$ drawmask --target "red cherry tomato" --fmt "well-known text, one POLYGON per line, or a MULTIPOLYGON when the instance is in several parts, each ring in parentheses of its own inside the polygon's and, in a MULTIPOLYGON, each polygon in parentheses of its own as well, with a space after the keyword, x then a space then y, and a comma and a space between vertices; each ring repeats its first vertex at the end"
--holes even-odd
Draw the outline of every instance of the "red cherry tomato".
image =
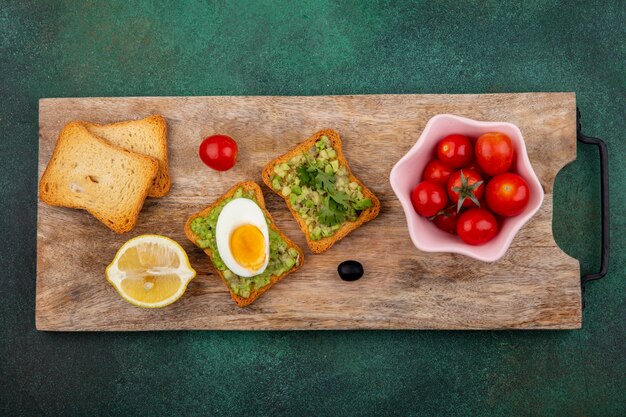
POLYGON ((494 177, 487 185, 486 190, 486 195, 487 203, 492 211, 503 216, 509 217, 518 215, 523 212, 528 203, 530 195, 530 190, 528 184, 522 177, 517 174, 511 173, 505 173, 494 177))
POLYGON ((449 179, 447 189, 448 194, 453 203, 457 204, 457 211, 459 211, 461 207, 478 207, 477 203, 483 195, 484 191, 484 183, 480 175, 474 171, 466 169, 462 169, 452 174, 449 179))
POLYGON ((432 217, 445 208, 448 203, 448 197, 443 186, 433 181, 425 181, 418 184, 413 190, 411 194, 411 200, 414 208, 418 214, 427 217, 432 217))
POLYGON ((497 221, 494 215, 487 210, 479 208, 474 208, 466 211, 460 215, 457 224, 457 232, 460 238, 465 242, 472 245, 481 245, 491 240, 497 233, 497 221))
MULTIPOLYGON (((484 193, 483 195, 480 199, 479 197, 480 208, 486 209, 491 211, 487 203, 486 196, 484 193)), ((486 192, 486 187, 485 189, 485 194, 486 192)), ((488 186, 488 183, 487 184, 488 186)))
POLYGON ((466 167, 464 167, 464 170, 471 170, 476 172, 477 173, 485 180, 489 177, 488 175, 484 173, 484 172, 476 160, 474 160, 466 167))
POLYGON ((452 234, 456 234, 457 228, 458 213, 455 207, 449 207, 439 214, 433 219, 433 223, 440 229, 444 231, 452 234))
POLYGON ((469 164, 474 159, 474 147, 469 138, 462 135, 455 134, 447 136, 440 141, 437 146, 437 154, 440 161, 452 168, 462 168, 469 164))
POLYGON ((433 181, 439 183, 444 186, 446 186, 449 178, 453 171, 453 170, 438 160, 436 159, 429 162, 424 169, 422 177, 422 181, 433 181))
POLYGON ((234 166, 236 161, 238 150, 237 144, 231 137, 224 135, 214 135, 204 139, 201 144, 199 150, 199 155, 201 159, 206 165, 215 170, 222 171, 228 170, 234 166))
POLYGON ((511 139, 505 134, 497 132, 482 134, 478 139, 475 146, 476 158, 479 165, 486 174, 493 176, 504 173, 510 168, 513 161, 514 149, 511 139))

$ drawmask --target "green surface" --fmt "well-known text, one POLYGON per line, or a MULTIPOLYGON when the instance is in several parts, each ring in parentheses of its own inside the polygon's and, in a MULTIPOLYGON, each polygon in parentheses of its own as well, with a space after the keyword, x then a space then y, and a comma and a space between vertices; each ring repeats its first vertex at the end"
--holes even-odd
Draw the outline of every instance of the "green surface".
MULTIPOLYGON (((176 7, 145 2, 0 1, 0 233, 0 415, 317 415, 572 415, 625 416, 626 362, 624 275, 626 268, 624 214, 626 175, 624 171, 626 88, 626 3, 622 1, 528 1, 505 4, 498 1, 348 2, 260 2, 255 4, 180 2, 176 7), (605 280, 589 285, 582 331, 484 332, 183 332, 92 334, 59 334, 39 332, 34 329, 38 98, 45 97, 154 95, 299 95, 369 93, 469 93, 525 91, 576 91, 585 133, 607 140, 610 154, 612 233, 611 269, 605 280)), ((596 270, 599 256, 598 159, 595 147, 579 146, 578 160, 562 171, 557 179, 554 233, 566 251, 581 260, 583 273, 596 270)))

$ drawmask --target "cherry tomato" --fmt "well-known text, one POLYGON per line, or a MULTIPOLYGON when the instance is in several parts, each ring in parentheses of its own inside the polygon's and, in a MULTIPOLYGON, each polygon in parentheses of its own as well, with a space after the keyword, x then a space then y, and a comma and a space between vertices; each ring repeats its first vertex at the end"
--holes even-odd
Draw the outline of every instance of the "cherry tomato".
POLYGON ((464 212, 459 216, 457 224, 457 232, 460 238, 465 242, 472 245, 481 245, 491 240, 497 233, 497 221, 494 215, 487 210, 479 208, 473 208, 464 212))
POLYGON ((496 213, 507 217, 519 215, 524 210, 528 203, 530 195, 530 190, 528 184, 522 177, 517 174, 511 173, 505 173, 494 177, 487 185, 486 190, 486 196, 487 202, 491 210, 496 213))
POLYGON ((231 137, 224 135, 214 135, 204 139, 201 144, 199 150, 199 155, 201 159, 206 165, 215 170, 222 171, 228 170, 234 166, 236 161, 238 150, 237 144, 231 137))
POLYGON ((448 194, 453 203, 457 204, 457 211, 460 211, 460 207, 479 207, 479 202, 484 192, 484 183, 480 175, 474 171, 466 169, 462 169, 452 174, 449 179, 447 189, 448 194))
POLYGON ((452 234, 456 234, 457 226, 458 215, 457 211, 455 207, 449 207, 439 214, 433 219, 433 223, 440 229, 444 231, 452 234))
POLYGON ((445 208, 448 203, 448 197, 443 186, 433 181, 423 181, 414 188, 411 194, 411 200, 414 208, 418 214, 427 217, 432 217, 445 208))
POLYGON ((462 135, 455 134, 447 136, 440 141, 437 146, 437 154, 440 161, 452 168, 462 168, 469 164, 474 158, 474 147, 468 137, 462 135))
MULTIPOLYGON (((485 209, 490 210, 490 209, 487 203, 486 196, 484 193, 483 196, 480 198, 479 199, 480 206, 478 207, 485 209)), ((486 192, 486 187, 485 189, 485 194, 486 192)), ((488 183, 487 184, 488 186, 488 183)))
POLYGON ((446 186, 449 178, 453 171, 453 170, 438 160, 436 159, 429 162, 424 169, 422 177, 422 181, 433 181, 439 183, 444 186, 446 186))
POLYGON ((476 160, 474 160, 466 167, 464 167, 464 170, 471 170, 476 172, 477 173, 485 180, 489 177, 488 175, 484 173, 484 172, 476 160))
POLYGON ((485 173, 491 176, 501 174, 509 170, 513 161, 514 149, 511 139, 505 134, 497 132, 482 134, 478 139, 475 146, 476 156, 477 162, 485 173))

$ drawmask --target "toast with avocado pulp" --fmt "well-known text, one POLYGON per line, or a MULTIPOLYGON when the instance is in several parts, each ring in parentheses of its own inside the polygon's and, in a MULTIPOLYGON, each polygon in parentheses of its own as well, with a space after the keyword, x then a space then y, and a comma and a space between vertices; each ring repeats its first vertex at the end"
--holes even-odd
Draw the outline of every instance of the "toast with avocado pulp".
POLYGON ((337 242, 366 222, 373 220, 380 212, 380 203, 377 197, 353 175, 343 154, 340 135, 334 129, 327 129, 318 132, 292 150, 268 163, 263 170, 262 177, 265 184, 285 200, 289 209, 304 233, 309 247, 313 253, 323 253, 337 242))
POLYGON ((259 186, 254 181, 246 181, 235 185, 219 199, 203 210, 189 217, 185 226, 185 234, 190 241, 203 250, 209 257, 213 266, 230 293, 231 297, 238 307, 244 307, 251 304, 275 284, 291 273, 296 271, 303 265, 304 255, 301 249, 277 228, 272 217, 266 209, 263 195, 259 186), (269 262, 266 269, 260 274, 247 278, 238 276, 228 269, 222 260, 217 249, 216 236, 216 226, 219 215, 226 204, 237 198, 247 198, 253 200, 262 210, 268 225, 270 250, 269 262))

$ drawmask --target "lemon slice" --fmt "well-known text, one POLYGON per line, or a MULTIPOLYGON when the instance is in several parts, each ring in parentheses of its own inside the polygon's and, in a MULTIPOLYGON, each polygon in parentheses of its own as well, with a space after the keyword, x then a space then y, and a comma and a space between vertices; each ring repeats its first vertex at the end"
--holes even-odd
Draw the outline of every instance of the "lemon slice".
POLYGON ((126 242, 118 251, 114 259, 106 269, 106 278, 125 300, 139 307, 152 308, 164 307, 174 302, 182 296, 188 284, 196 275, 196 271, 192 269, 185 251, 178 243, 167 237, 156 235, 140 235, 126 242))

